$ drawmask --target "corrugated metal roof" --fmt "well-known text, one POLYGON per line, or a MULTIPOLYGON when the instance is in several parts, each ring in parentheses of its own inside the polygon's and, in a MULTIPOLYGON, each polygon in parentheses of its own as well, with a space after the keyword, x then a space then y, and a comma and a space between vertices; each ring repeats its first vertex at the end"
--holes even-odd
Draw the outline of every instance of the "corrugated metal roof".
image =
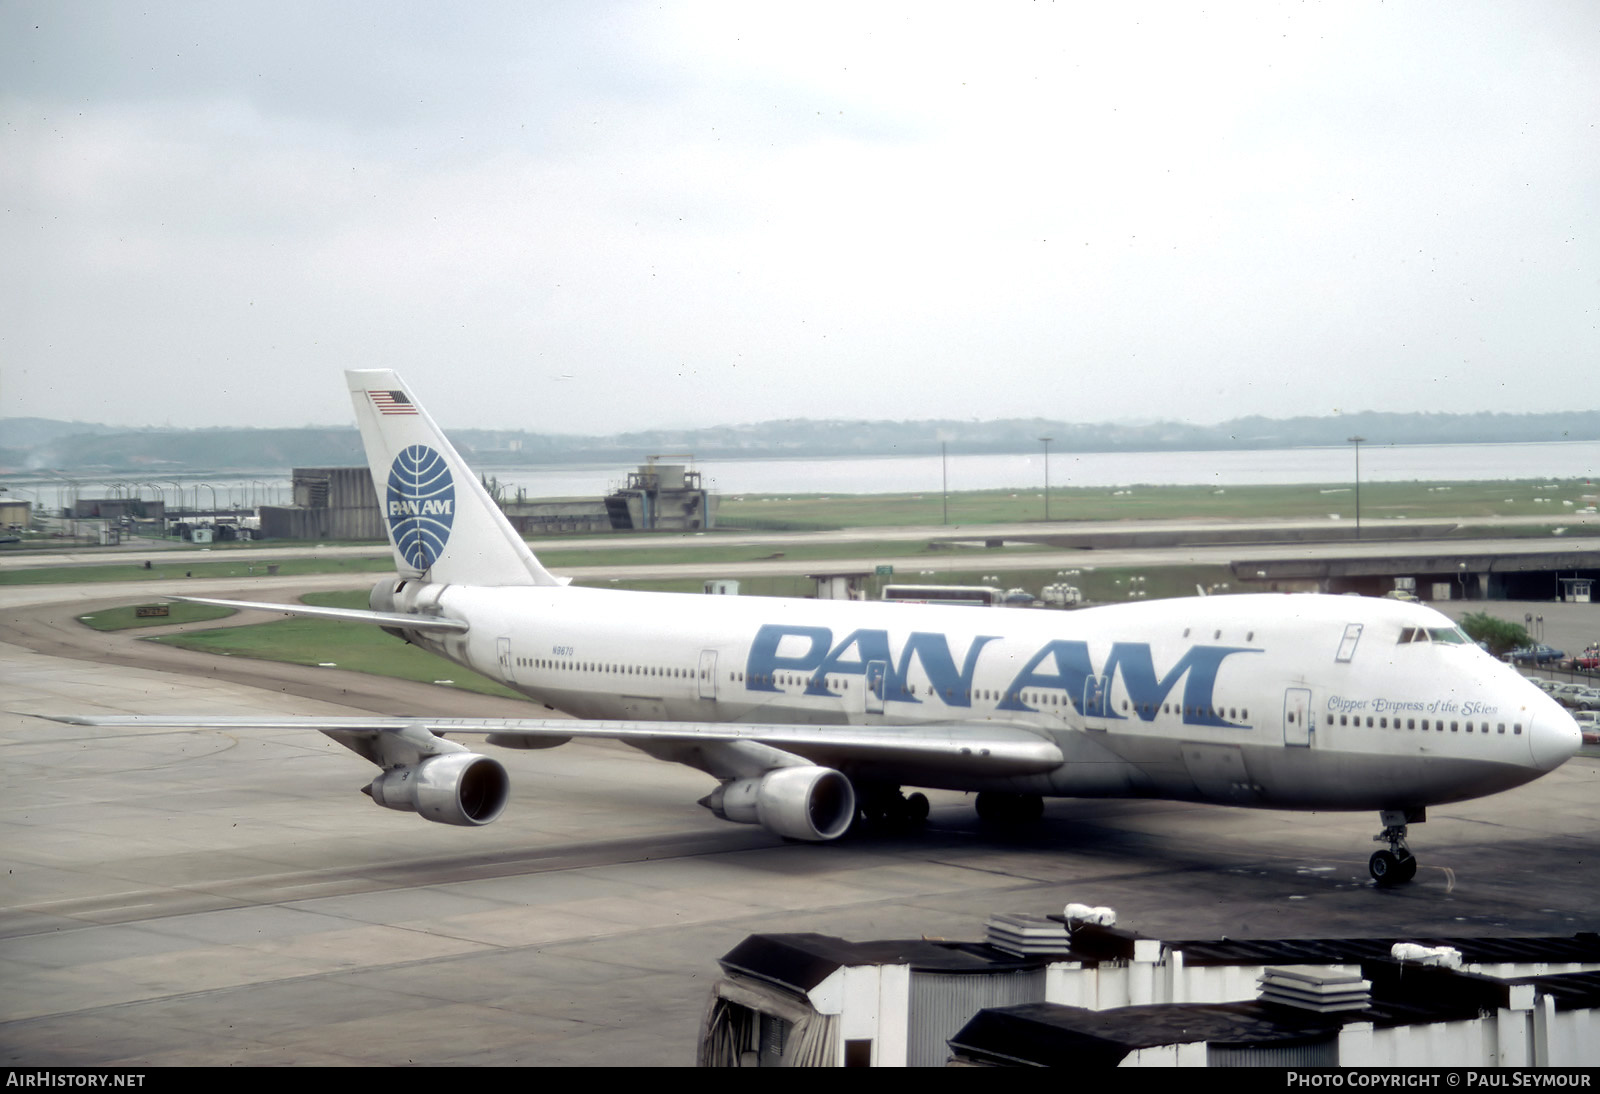
MULTIPOLYGON (((1228 1004, 1169 1004, 1128 1007, 1097 1011, 1056 1004, 1029 1004, 980 1012, 948 1042, 953 1050, 980 1059, 1041 1066, 1090 1065, 1114 1066, 1133 1050, 1200 1041, 1233 1047, 1314 1043, 1335 1037, 1348 1017, 1324 1015, 1251 1002, 1228 1004)), ((1358 1012, 1357 1020, 1371 1020, 1358 1012)))
POLYGON ((752 934, 718 961, 723 968, 805 993, 819 984, 840 967, 877 965, 908 965, 914 970, 953 973, 979 973, 1038 968, 1059 957, 1021 959, 982 943, 909 940, 854 942, 818 934, 752 934))
MULTIPOLYGON (((805 992, 819 984, 838 967, 872 965, 905 965, 930 971, 974 973, 1036 967, 1061 959, 1087 962, 1131 958, 1137 934, 1119 929, 1081 926, 1072 934, 1071 949, 1059 954, 1019 957, 983 943, 919 940, 889 940, 857 942, 811 933, 751 935, 720 960, 724 968, 805 992)), ((1403 936, 1376 938, 1229 939, 1167 940, 1162 946, 1183 951, 1185 966, 1316 964, 1357 964, 1388 961, 1393 945, 1404 942, 1456 948, 1468 964, 1600 963, 1600 933, 1582 932, 1570 937, 1459 937, 1403 936)))
POLYGON ((1459 950, 1466 964, 1523 963, 1600 963, 1600 933, 1582 932, 1570 937, 1449 937, 1409 936, 1362 938, 1241 940, 1234 939, 1162 940, 1167 949, 1182 949, 1186 966, 1253 964, 1288 964, 1351 963, 1388 958, 1394 944, 1407 942, 1430 946, 1450 946, 1459 950))

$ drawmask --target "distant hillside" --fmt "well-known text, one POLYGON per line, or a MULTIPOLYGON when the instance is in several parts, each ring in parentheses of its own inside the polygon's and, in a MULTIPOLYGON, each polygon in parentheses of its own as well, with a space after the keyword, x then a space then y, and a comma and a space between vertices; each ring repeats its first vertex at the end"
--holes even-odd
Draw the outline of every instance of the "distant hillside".
MULTIPOLYGON (((577 462, 637 462, 652 454, 691 453, 698 458, 816 458, 934 453, 943 441, 952 454, 1034 452, 1049 435, 1053 452, 1214 450, 1343 445, 1356 434, 1370 444, 1510 443, 1600 440, 1600 411, 1533 414, 1405 414, 1370 412, 1330 417, 1279 419, 1246 417, 1211 427, 1172 422, 1141 424, 1083 424, 1034 419, 990 421, 843 421, 789 420, 689 430, 643 431, 606 436, 574 436, 468 429, 450 431, 451 438, 468 458, 485 465, 544 465, 577 462)), ((360 464, 365 458, 354 428, 130 430, 38 419, 0 419, 0 471, 56 470, 156 474, 161 471, 210 470, 240 471, 360 464)))
POLYGON ((10 449, 21 449, 39 446, 64 437, 79 435, 134 432, 125 428, 75 421, 71 422, 49 419, 26 417, 0 418, 0 446, 10 449))

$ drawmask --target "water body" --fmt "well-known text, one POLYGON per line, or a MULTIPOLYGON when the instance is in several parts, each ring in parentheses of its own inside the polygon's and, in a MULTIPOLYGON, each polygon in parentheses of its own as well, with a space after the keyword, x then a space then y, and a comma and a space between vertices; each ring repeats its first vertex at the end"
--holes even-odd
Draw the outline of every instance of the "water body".
MULTIPOLYGON (((1134 485, 1184 485, 1349 484, 1355 479, 1355 455, 1351 446, 1245 451, 1077 453, 1051 452, 1049 463, 1050 486, 1111 488, 1134 485)), ((1543 444, 1426 445, 1362 445, 1361 481, 1590 480, 1600 475, 1600 442, 1562 442, 1543 444)), ((708 488, 726 495, 802 493, 857 494, 941 491, 943 470, 938 452, 930 455, 846 459, 704 460, 695 462, 708 488)), ((949 455, 947 465, 949 490, 1038 489, 1044 485, 1043 451, 1030 454, 949 455)), ((521 487, 531 496, 595 496, 620 486, 631 468, 585 467, 483 469, 512 488, 521 487)))
MULTIPOLYGON (((1043 451, 1023 454, 951 454, 942 466, 939 453, 869 458, 700 460, 695 463, 707 488, 725 495, 819 493, 824 494, 939 493, 945 471, 950 491, 1001 489, 1040 490, 1045 482, 1043 451)), ((1355 479, 1355 455, 1351 446, 1241 451, 1078 453, 1051 452, 1048 478, 1052 488, 1187 485, 1350 484, 1355 479)), ((1590 482, 1600 476, 1600 442, 1554 442, 1541 444, 1414 445, 1363 445, 1360 453, 1362 481, 1415 481, 1534 480, 1555 483, 1590 482)), ((631 465, 606 464, 539 467, 477 467, 478 472, 496 477, 511 495, 520 487, 530 497, 599 497, 624 484, 631 465)), ((292 494, 287 470, 273 476, 180 476, 184 503, 210 507, 214 489, 219 505, 287 504, 292 494)), ((62 497, 110 497, 115 492, 109 483, 82 478, 60 481, 18 477, 19 496, 58 506, 62 497)), ((176 491, 170 480, 161 490, 169 504, 176 504, 176 491)), ((147 483, 138 488, 142 497, 157 498, 157 488, 147 483)))

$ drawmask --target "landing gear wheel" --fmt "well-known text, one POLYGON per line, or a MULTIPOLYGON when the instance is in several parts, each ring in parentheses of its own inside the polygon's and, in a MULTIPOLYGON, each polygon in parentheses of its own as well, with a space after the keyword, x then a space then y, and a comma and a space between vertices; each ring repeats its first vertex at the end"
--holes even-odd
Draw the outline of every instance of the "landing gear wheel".
POLYGON ((1415 877, 1418 866, 1406 843, 1407 823, 1425 821, 1425 812, 1418 810, 1386 810, 1379 814, 1386 828, 1373 840, 1388 843, 1389 850, 1375 852, 1369 860, 1369 872, 1377 886, 1385 888, 1407 883, 1415 877))
POLYGON ((1038 795, 1018 794, 991 791, 978 793, 975 803, 976 811, 980 820, 1001 824, 1019 824, 1037 821, 1042 816, 1043 808, 1042 797, 1038 795))
POLYGON ((1388 851, 1380 851, 1373 854, 1369 862, 1369 871, 1376 884, 1380 887, 1391 887, 1411 881, 1416 874, 1417 862, 1413 855, 1398 856, 1388 851))
POLYGON ((925 821, 929 812, 929 802, 925 795, 916 792, 908 797, 902 796, 897 786, 869 785, 857 786, 858 815, 854 828, 859 831, 870 829, 891 829, 917 826, 925 821))

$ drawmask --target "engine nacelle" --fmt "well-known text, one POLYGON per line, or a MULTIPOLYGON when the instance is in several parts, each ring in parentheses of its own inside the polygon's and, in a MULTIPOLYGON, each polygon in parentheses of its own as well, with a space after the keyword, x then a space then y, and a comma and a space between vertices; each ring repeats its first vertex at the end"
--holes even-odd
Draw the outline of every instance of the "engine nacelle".
POLYGON ((757 823, 778 835, 797 840, 820 841, 835 839, 848 830, 856 814, 855 794, 849 779, 836 770, 815 766, 776 768, 759 777, 735 780, 725 783, 701 802, 721 818, 742 823, 757 823))
POLYGON ((508 799, 509 778, 502 765, 490 757, 468 752, 431 756, 414 765, 404 765, 387 770, 364 789, 377 803, 391 809, 415 812, 429 821, 464 826, 478 826, 490 823, 500 815, 508 799))
POLYGON ((393 613, 399 610, 395 604, 395 594, 397 587, 404 584, 403 580, 390 576, 379 581, 372 588, 369 594, 368 604, 372 611, 393 613))

